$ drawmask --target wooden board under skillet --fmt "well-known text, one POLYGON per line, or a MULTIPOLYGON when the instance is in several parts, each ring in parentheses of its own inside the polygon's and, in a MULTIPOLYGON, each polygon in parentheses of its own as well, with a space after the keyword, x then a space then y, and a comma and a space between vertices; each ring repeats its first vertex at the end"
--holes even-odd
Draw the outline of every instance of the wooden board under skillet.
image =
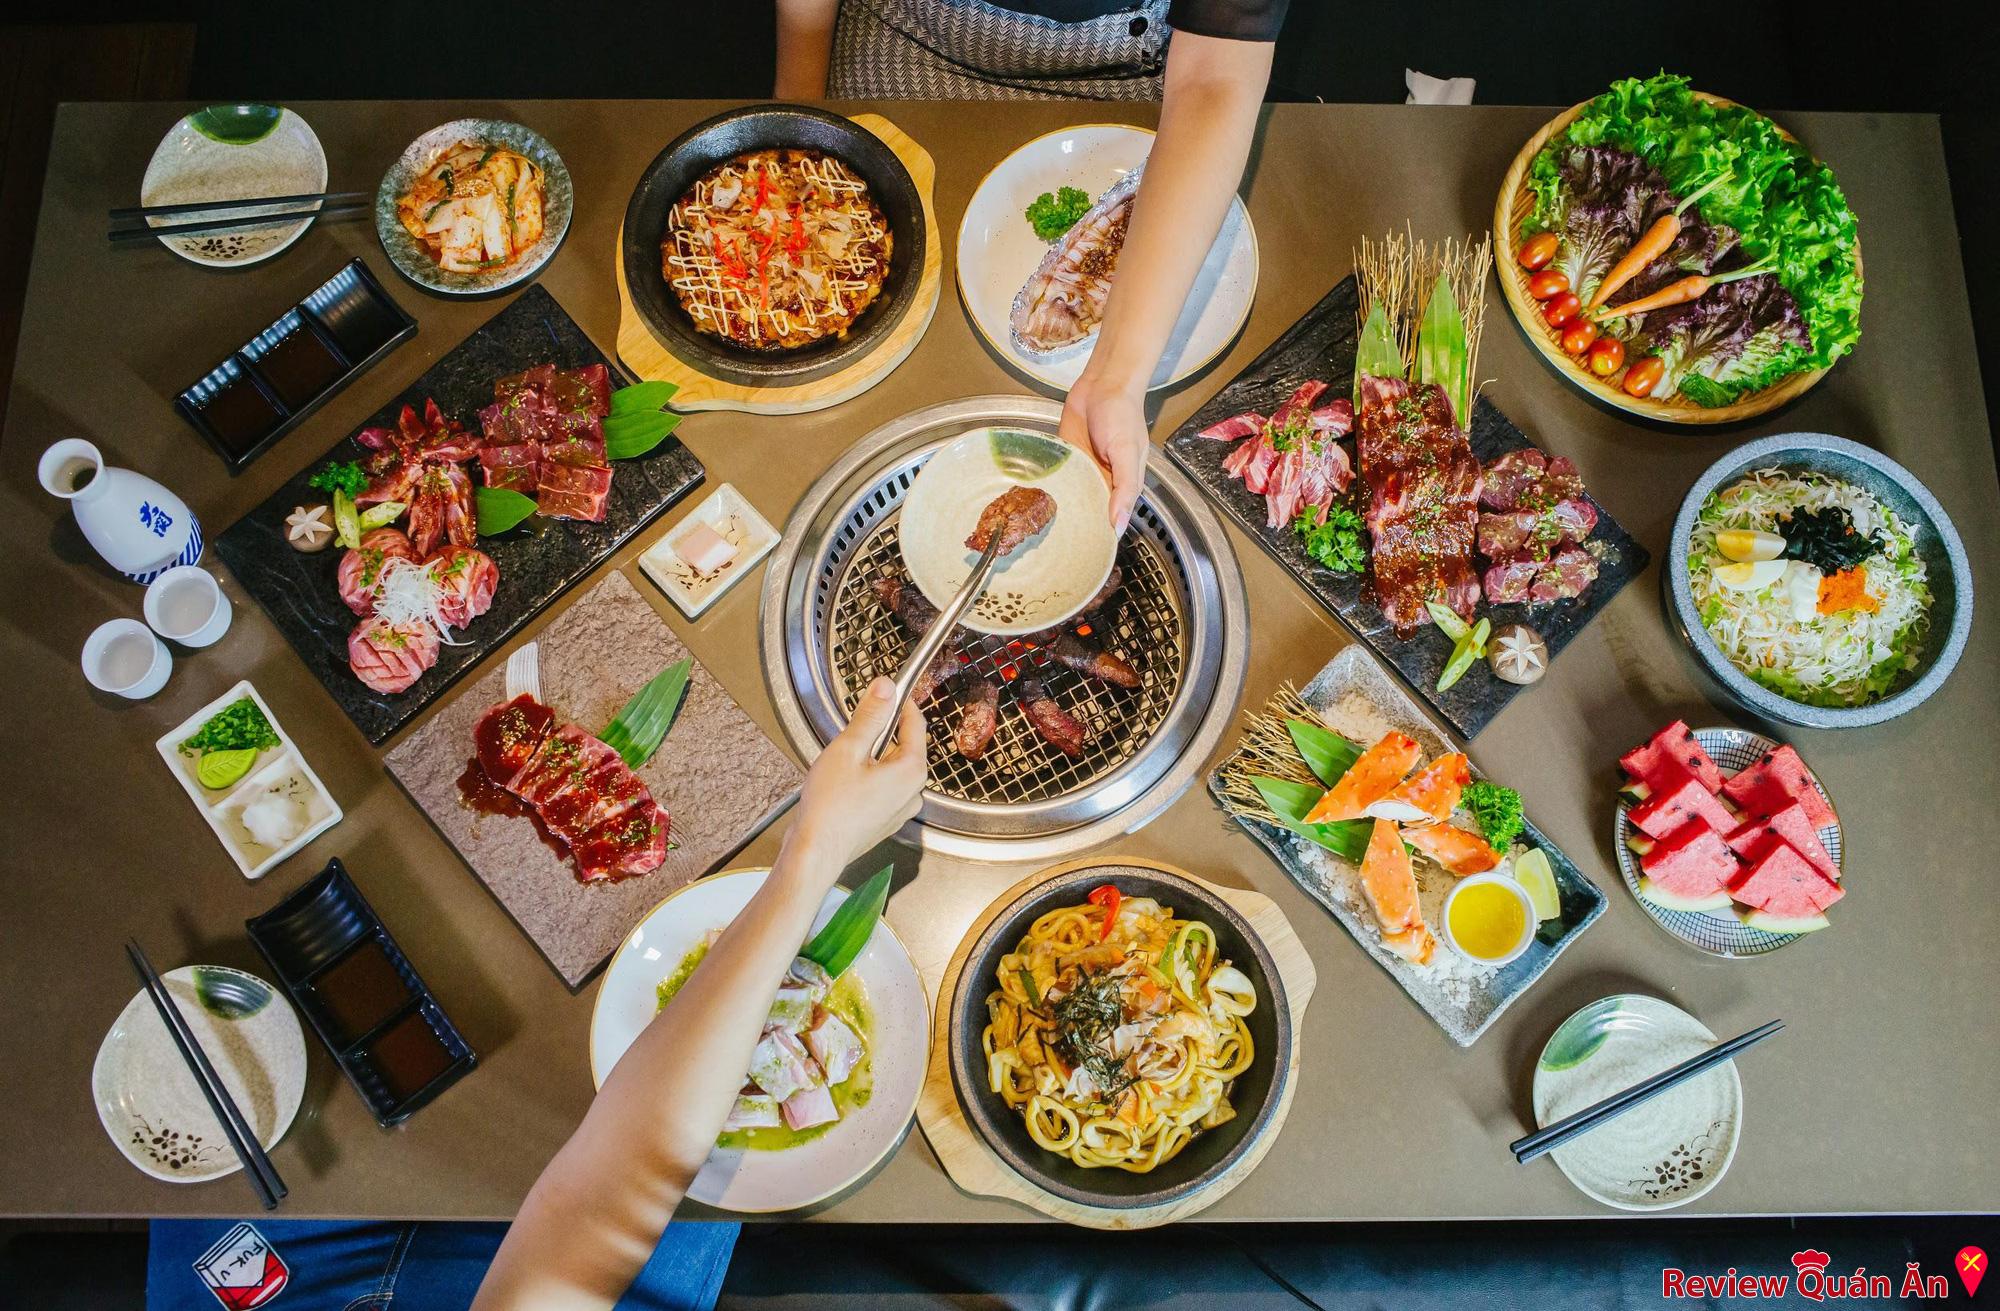
MULTIPOLYGON (((1485 661, 1478 661, 1444 694, 1435 687, 1454 644, 1429 623, 1405 640, 1398 637, 1371 595, 1367 574, 1337 574, 1314 561, 1290 527, 1267 528, 1265 501, 1221 467, 1237 443, 1199 437, 1199 431, 1225 418, 1249 411, 1270 415, 1302 382, 1316 378, 1330 383, 1328 398, 1352 394, 1357 327, 1357 284, 1350 274, 1180 427, 1165 445, 1169 456, 1209 492, 1223 510, 1345 625, 1395 669, 1414 690, 1468 740, 1526 688, 1497 679, 1485 661)), ((1551 660, 1649 562, 1649 555, 1596 499, 1585 494, 1600 515, 1588 545, 1599 560, 1599 576, 1580 597, 1543 604, 1495 604, 1482 599, 1479 613, 1490 618, 1494 629, 1516 622, 1534 627, 1546 640, 1551 660)), ((1484 396, 1475 401, 1470 431, 1471 452, 1485 465, 1506 452, 1534 445, 1552 456, 1564 453, 1552 444, 1531 440, 1484 396)))
MULTIPOLYGON (((545 607, 600 564, 649 521, 703 481, 702 463, 671 433, 648 454, 612 462, 614 474, 603 523, 531 518, 525 525, 476 542, 498 565, 500 577, 491 608, 454 635, 461 644, 441 646, 438 663, 403 693, 379 694, 363 684, 348 666, 347 639, 358 621, 339 595, 335 574, 343 552, 335 546, 314 554, 301 554, 285 544, 284 521, 295 505, 327 503, 330 495, 307 485, 311 475, 331 460, 354 460, 366 453, 350 436, 302 467, 293 478, 216 540, 217 552, 357 727, 378 745, 545 607)), ((434 398, 446 416, 478 432, 478 411, 493 401, 493 381, 545 363, 567 368, 606 364, 615 390, 628 380, 547 292, 537 285, 520 295, 361 426, 392 426, 402 407, 434 398)))

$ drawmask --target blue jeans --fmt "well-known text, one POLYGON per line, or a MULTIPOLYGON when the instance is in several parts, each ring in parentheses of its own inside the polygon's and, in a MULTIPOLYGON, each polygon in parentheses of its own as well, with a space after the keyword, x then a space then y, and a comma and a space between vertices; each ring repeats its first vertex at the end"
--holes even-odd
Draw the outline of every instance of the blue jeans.
MULTIPOLYGON (((217 1311, 218 1307, 275 1307, 279 1311, 458 1311, 469 1306, 506 1230, 505 1224, 293 1221, 259 1218, 251 1221, 157 1220, 150 1225, 146 1311, 217 1311), (253 1292, 260 1270, 267 1271, 264 1294, 253 1292)), ((649 1260, 618 1305, 619 1311, 709 1311, 715 1304, 741 1226, 732 1222, 676 1222, 669 1226, 649 1260)))

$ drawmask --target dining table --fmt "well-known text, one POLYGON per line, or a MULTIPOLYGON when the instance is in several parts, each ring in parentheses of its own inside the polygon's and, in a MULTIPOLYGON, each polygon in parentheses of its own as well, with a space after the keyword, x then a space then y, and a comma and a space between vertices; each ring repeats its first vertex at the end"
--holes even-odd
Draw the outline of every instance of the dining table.
MULTIPOLYGON (((1712 1215, 1982 1212, 2000 1208, 2000 1053, 1992 1021, 2000 986, 2000 798, 1993 783, 2000 724, 2000 490, 1938 120, 1926 114, 1792 113, 1765 106, 1837 172, 1866 242, 1866 293, 1859 346, 1790 407, 1731 428, 1657 427, 1600 404, 1551 370, 1491 292, 1477 364, 1484 394, 1539 446, 1574 459, 1593 495, 1652 553, 1653 564, 1466 748, 1607 896, 1607 910, 1475 1044, 1461 1048, 1195 784, 1153 821, 1086 854, 1149 858, 1273 898, 1309 952, 1318 983, 1299 1030, 1296 1094, 1274 1150, 1205 1217, 1239 1222, 1594 1217, 1614 1214, 1574 1189, 1551 1160, 1517 1166, 1507 1144, 1535 1127, 1529 1094, 1538 1051, 1563 1019, 1592 999, 1630 991, 1666 998, 1724 1037, 1781 1018, 1786 1031, 1742 1059, 1742 1140, 1725 1179, 1685 1210, 1712 1215), (1968 547, 1978 599, 1965 658, 1935 697, 1875 727, 1826 732, 1760 725, 1702 672, 1662 608, 1669 528, 1684 492, 1711 463, 1749 438, 1792 431, 1848 436, 1901 461, 1942 500, 1968 547), (1754 960, 1706 957, 1664 934, 1619 880, 1612 845, 1618 755, 1672 719, 1762 729, 1797 745, 1841 808, 1848 893, 1826 930, 1754 960)), ((282 1216, 507 1219, 593 1099, 588 1039, 596 980, 572 992, 396 781, 370 745, 211 551, 236 619, 215 647, 179 651, 165 689, 141 702, 93 691, 77 661, 93 627, 140 611, 141 590, 100 563, 65 507, 37 485, 36 458, 54 441, 77 436, 184 497, 213 538, 360 424, 508 302, 435 296, 396 275, 368 218, 320 220, 278 256, 235 271, 200 267, 155 243, 107 244, 105 211, 135 201, 150 153, 187 104, 67 103, 57 115, 0 452, 0 704, 16 745, 0 754, 5 887, 0 921, 0 1216, 23 1217, 229 1216, 253 1209, 242 1178, 182 1186, 142 1176, 106 1138, 92 1100, 94 1054, 137 987, 120 945, 135 937, 163 970, 196 962, 265 971, 243 926, 338 856, 479 1057, 476 1069, 400 1126, 383 1130, 313 1039, 301 1112, 270 1156, 290 1188, 282 1216), (235 475, 173 409, 178 391, 356 256, 419 324, 416 335, 235 475), (153 748, 160 735, 244 678, 251 680, 344 810, 344 818, 259 881, 241 875, 153 748)), ((706 466, 707 484, 647 525, 589 577, 620 570, 760 727, 784 742, 757 650, 763 568, 690 621, 635 563, 714 486, 730 482, 775 525, 855 439, 900 414, 965 395, 1047 393, 996 356, 970 324, 952 274, 961 215, 981 178, 1019 144, 1074 122, 1157 122, 1145 104, 895 102, 828 106, 883 115, 931 154, 945 284, 935 316, 908 359, 864 394, 807 414, 688 413, 677 433, 706 466)), ((1278 104, 1263 111, 1240 189, 1256 232, 1260 271, 1247 323, 1219 358, 1147 405, 1156 444, 1351 271, 1358 242, 1405 231, 1430 240, 1486 232, 1507 166, 1554 107, 1278 104)), ((371 190, 411 139, 467 115, 529 124, 560 151, 575 182, 573 227, 537 280, 608 354, 618 339, 615 258, 631 189, 662 147, 724 102, 499 100, 292 103, 324 144, 331 188, 371 190)), ((1355 638, 1252 539, 1229 527, 1252 623, 1240 712, 1309 677, 1355 638)), ((898 878, 886 916, 920 966, 945 959, 988 904, 1036 864, 970 862, 889 843, 898 878)), ((915 1125, 877 1170, 802 1216, 818 1222, 1034 1221, 1034 1211, 957 1188, 915 1125)), ((768 864, 786 828, 781 816, 725 864, 768 864)), ((490 670, 588 588, 586 581, 486 658, 490 670)))

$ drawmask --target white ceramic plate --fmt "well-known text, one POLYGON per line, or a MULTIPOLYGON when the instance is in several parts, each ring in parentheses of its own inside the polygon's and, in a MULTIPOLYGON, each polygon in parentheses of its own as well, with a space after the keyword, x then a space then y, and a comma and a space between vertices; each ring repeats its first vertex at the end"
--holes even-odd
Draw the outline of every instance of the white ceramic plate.
MULTIPOLYGON (((329 173, 322 146, 310 126, 293 111, 267 106, 214 106, 181 119, 166 133, 149 162, 141 187, 141 202, 148 206, 325 192, 329 173)), ((192 262, 217 267, 239 267, 268 259, 293 244, 312 222, 308 218, 290 224, 192 237, 162 238, 162 245, 192 262)), ((148 220, 151 227, 254 215, 259 210, 197 213, 148 220)))
POLYGON ((243 680, 155 742, 157 750, 246 878, 256 880, 343 818, 343 811, 251 683, 243 680), (181 753, 178 745, 196 733, 210 717, 245 696, 257 705, 279 738, 279 745, 262 750, 245 776, 236 783, 219 790, 207 789, 197 778, 198 757, 181 753), (273 849, 257 842, 241 822, 242 809, 273 788, 296 798, 306 810, 307 827, 289 842, 273 849))
MULTIPOLYGON (((142 988, 127 1004, 101 1044, 92 1072, 92 1092, 100 1120, 113 1143, 141 1172, 169 1182, 190 1183, 225 1176, 242 1168, 225 1134, 151 1000, 142 988)), ((198 965, 172 969, 162 977, 188 1025, 263 1147, 272 1149, 292 1124, 304 1092, 306 1055, 300 1021, 277 990, 259 977, 225 967, 198 965)))
MULTIPOLYGON (((957 246, 956 281, 972 322, 991 348, 1017 370, 1051 387, 1066 391, 1078 379, 1094 345, 1095 335, 1054 356, 1031 357, 1013 347, 1008 323, 1013 299, 1049 249, 1024 218, 1025 209, 1037 197, 1067 184, 1088 192, 1093 199, 1149 156, 1154 133, 1126 125, 1087 125, 1063 129, 1033 139, 1010 154, 982 180, 964 211, 957 246)), ((1223 353, 1248 318, 1258 279, 1258 250, 1254 230, 1241 198, 1234 198, 1220 230, 1198 274, 1148 389, 1164 388, 1189 376, 1223 353)))
POLYGON ((724 483, 639 558, 640 567, 688 617, 696 617, 754 568, 779 540, 779 534, 732 484, 724 483), (698 571, 676 552, 676 544, 694 524, 706 524, 737 549, 735 557, 711 574, 698 571))
MULTIPOLYGON (((737 1212, 762 1213, 801 1209, 839 1192, 866 1175, 897 1146, 912 1119, 928 1060, 929 1008, 924 986, 907 952, 885 921, 880 924, 850 971, 858 972, 874 1022, 869 1040, 874 1082, 870 1098, 821 1137, 782 1151, 717 1148, 689 1187, 689 1196, 706 1205, 737 1212)), ((594 1083, 600 1088, 612 1067, 655 1015, 657 985, 675 970, 708 931, 726 926, 744 907, 769 873, 765 868, 724 872, 692 883, 665 899, 640 923, 612 957, 599 988, 591 1023, 590 1056, 594 1083)), ((847 897, 845 888, 830 891, 814 923, 815 933, 847 897)))
MULTIPOLYGON (((1809 935, 1774 933, 1748 926, 1738 918, 1732 905, 1712 911, 1673 910, 1656 904, 1639 894, 1640 861, 1626 843, 1639 832, 1628 820, 1629 805, 1621 800, 1615 807, 1613 849, 1625 885, 1648 915, 1670 935, 1707 954, 1733 960, 1767 954, 1809 935)), ((1732 726, 1692 729, 1696 741, 1727 776, 1732 776, 1782 744, 1774 739, 1732 726)), ((1845 880, 1842 830, 1837 822, 1818 829, 1816 835, 1845 880)), ((1833 803, 1822 783, 1809 771, 1810 780, 1830 808, 1833 803)))
MULTIPOLYGON (((1652 1211, 1681 1206, 1705 1194, 1721 1180, 1733 1157, 1742 1129, 1742 1085, 1734 1060, 1705 1071, 1550 1153, 1565 1175, 1587 1196, 1621 1210, 1652 1211)), ((1547 1126, 1715 1046, 1716 1036, 1695 1018, 1665 1001, 1637 993, 1603 998, 1576 1011, 1553 1033, 1537 1061, 1531 1096, 1538 1127, 1547 1126)))
POLYGON ((1099 591, 1115 562, 1118 542, 1109 520, 1109 487, 1091 456, 1048 435, 1000 428, 972 429, 934 453, 922 466, 901 508, 898 535, 903 561, 917 587, 938 609, 947 606, 977 566, 981 554, 965 546, 987 504, 1018 485, 1042 488, 1056 501, 1057 510, 1049 526, 998 560, 983 593, 960 619, 965 626, 987 633, 1018 635, 1037 632, 1070 617, 1099 591), (1002 467, 995 451, 1011 448, 1047 454, 1050 461, 1029 477, 1002 467))

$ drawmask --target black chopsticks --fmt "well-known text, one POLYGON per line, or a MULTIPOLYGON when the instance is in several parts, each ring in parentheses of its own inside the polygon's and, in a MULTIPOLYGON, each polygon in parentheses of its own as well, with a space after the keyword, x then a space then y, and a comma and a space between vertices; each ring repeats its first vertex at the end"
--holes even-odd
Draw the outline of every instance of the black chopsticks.
POLYGON ((108 236, 112 242, 149 240, 163 237, 204 235, 285 224, 318 218, 355 216, 373 207, 372 193, 341 192, 190 202, 163 205, 120 207, 108 211, 111 227, 108 236), (207 216, 195 222, 150 226, 147 220, 191 215, 207 216), (236 211, 264 210, 258 213, 240 213, 236 211))
POLYGON ((1774 1035, 1784 1027, 1783 1020, 1775 1020, 1725 1042, 1512 1143, 1510 1147, 1519 1163, 1526 1163, 1598 1127, 1658 1095, 1774 1035))
POLYGON ((216 1116, 258 1194, 264 1210, 273 1210, 288 1191, 249 1125, 173 1001, 163 981, 136 940, 128 939, 126 952, 145 989, 216 1116))

